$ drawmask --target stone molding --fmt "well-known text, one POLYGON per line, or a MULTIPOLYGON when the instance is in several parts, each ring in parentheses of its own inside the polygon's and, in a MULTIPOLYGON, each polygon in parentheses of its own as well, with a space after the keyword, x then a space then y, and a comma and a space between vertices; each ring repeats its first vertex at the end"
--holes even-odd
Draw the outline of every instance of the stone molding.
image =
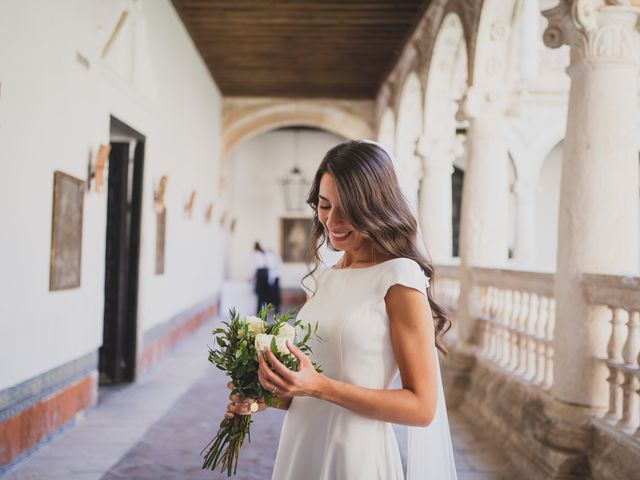
POLYGON ((543 11, 543 15, 548 19, 549 25, 543 35, 544 44, 551 48, 557 48, 565 44, 571 46, 571 64, 604 61, 615 61, 637 65, 640 53, 640 39, 637 29, 640 8, 631 6, 631 2, 618 0, 597 1, 591 0, 562 0, 556 7, 543 11))
POLYGON ((97 400, 98 374, 93 370, 86 375, 41 398, 38 402, 30 404, 27 408, 7 418, 0 422, 0 476, 18 462, 58 433, 68 427, 73 425, 78 415, 95 404, 97 400))
POLYGON ((216 295, 199 302, 192 307, 173 316, 167 320, 150 328, 143 333, 143 349, 148 348, 153 342, 175 330, 198 314, 207 310, 213 306, 220 304, 219 295, 216 295))
POLYGON ((16 385, 0 391, 0 422, 21 412, 40 402, 49 396, 64 389, 70 385, 97 370, 98 362, 98 355, 95 351, 70 361, 60 366, 29 379, 16 385))

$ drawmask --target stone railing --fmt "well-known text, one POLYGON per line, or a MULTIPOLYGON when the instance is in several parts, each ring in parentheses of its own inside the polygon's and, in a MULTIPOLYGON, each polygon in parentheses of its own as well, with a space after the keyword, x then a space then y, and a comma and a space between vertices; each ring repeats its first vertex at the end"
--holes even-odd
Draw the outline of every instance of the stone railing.
POLYGON ((533 384, 546 389, 551 387, 553 380, 553 336, 555 321, 554 274, 548 273, 474 267, 473 272, 474 285, 478 289, 480 302, 477 320, 478 324, 480 355, 508 370, 513 374, 533 384))
POLYGON ((640 277, 588 274, 583 277, 584 294, 587 301, 593 308, 604 309, 611 325, 606 358, 602 358, 609 372, 607 380, 609 384, 609 408, 603 420, 628 434, 633 435, 640 441, 640 277))
POLYGON ((439 300, 443 302, 447 308, 453 311, 457 310, 460 291, 459 266, 452 264, 446 265, 440 264, 435 266, 436 281, 435 282, 435 294, 439 300))
MULTIPOLYGON (((553 334, 555 323, 554 273, 548 273, 476 267, 471 270, 474 288, 478 294, 477 315, 477 325, 479 333, 479 352, 483 357, 525 380, 546 389, 551 387, 553 380, 553 334)), ((459 265, 436 265, 436 296, 452 311, 456 312, 460 293, 459 265)))

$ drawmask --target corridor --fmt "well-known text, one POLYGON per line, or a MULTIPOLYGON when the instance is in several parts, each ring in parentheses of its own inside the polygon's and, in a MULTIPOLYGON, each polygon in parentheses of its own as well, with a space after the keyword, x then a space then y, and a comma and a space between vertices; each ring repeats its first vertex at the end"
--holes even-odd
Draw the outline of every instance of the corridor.
MULTIPOLYGON (((225 474, 201 470, 199 452, 214 434, 226 404, 226 377, 206 362, 206 346, 209 341, 209 332, 216 325, 208 323, 183 342, 139 383, 110 390, 101 390, 98 405, 89 411, 73 428, 61 433, 20 463, 6 475, 6 480, 47 480, 198 479, 225 479, 225 474)), ((495 446, 488 444, 479 432, 466 422, 461 412, 452 411, 450 417, 459 480, 479 480, 500 479, 504 462, 495 446)), ((270 478, 284 412, 268 410, 256 418, 252 431, 252 441, 244 447, 238 466, 237 480, 262 480, 270 478)))
MULTIPOLYGON (((344 254, 371 251, 359 266, 421 256, 420 290, 427 275, 432 313, 447 310, 453 327, 441 338, 451 353, 441 364, 459 479, 570 480, 639 480, 640 445, 640 0, 0 0, 0 159, 5 168, 0 198, 0 477, 13 479, 224 478, 220 473, 201 471, 201 450, 216 432, 229 396, 224 377, 207 362, 208 333, 232 305, 247 313, 263 301, 301 306, 314 282, 306 273, 335 265, 344 254), (325 169, 344 142, 359 139, 384 160, 387 174, 342 179, 358 162, 345 153, 345 168, 325 169), (337 185, 334 199, 319 192, 322 181, 337 185)), ((269 411, 255 417, 253 442, 243 450, 237 478, 270 478, 284 411, 269 411)), ((434 315, 438 332, 447 324, 444 316, 434 315)), ((361 444, 342 437, 337 446, 361 444)))

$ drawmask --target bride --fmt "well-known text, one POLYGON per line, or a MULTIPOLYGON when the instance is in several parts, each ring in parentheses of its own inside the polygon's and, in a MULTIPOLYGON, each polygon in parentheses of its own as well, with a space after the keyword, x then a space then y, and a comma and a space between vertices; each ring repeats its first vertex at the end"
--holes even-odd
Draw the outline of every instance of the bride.
MULTIPOLYGON (((437 351, 446 353, 441 337, 451 326, 443 308, 433 299, 429 286, 433 271, 422 246, 416 219, 401 192, 391 159, 380 145, 367 141, 348 141, 330 149, 318 168, 307 201, 314 211, 312 249, 315 266, 302 282, 309 298, 297 315, 305 323, 318 324, 319 339, 311 339, 312 359, 321 365, 323 374, 316 373, 309 357, 289 342, 287 347, 299 360, 299 371, 289 371, 268 349, 260 353, 259 383, 281 399, 281 408, 286 410, 272 477, 276 480, 320 479, 327 480, 404 479, 400 453, 391 423, 408 425, 407 479, 455 480, 456 474, 437 351), (331 249, 344 252, 335 266, 322 269, 318 250, 326 241, 331 249), (399 372, 403 388, 389 389, 399 372), (275 372, 268 367, 266 360, 274 367, 275 372)), ((232 395, 225 416, 249 413, 248 399, 232 395)), ((259 399, 259 412, 266 408, 263 399, 259 399)))

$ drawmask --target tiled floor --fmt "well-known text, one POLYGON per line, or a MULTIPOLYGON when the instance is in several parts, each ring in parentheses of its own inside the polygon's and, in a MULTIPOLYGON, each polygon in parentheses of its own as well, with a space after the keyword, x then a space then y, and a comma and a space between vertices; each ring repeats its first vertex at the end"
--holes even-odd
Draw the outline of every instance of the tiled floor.
MULTIPOLYGON (((206 363, 206 346, 212 326, 208 325, 184 342, 141 383, 103 393, 100 405, 88 414, 79 424, 36 452, 7 475, 8 479, 120 480, 125 479, 227 479, 225 474, 201 470, 200 452, 216 431, 226 404, 226 377, 206 363)), ((450 412, 450 422, 460 480, 501 479, 502 460, 496 448, 484 442, 479 432, 471 427, 458 412, 450 412)), ((270 409, 256 417, 252 430, 252 441, 241 452, 236 479, 259 480, 270 478, 284 412, 270 409)))

